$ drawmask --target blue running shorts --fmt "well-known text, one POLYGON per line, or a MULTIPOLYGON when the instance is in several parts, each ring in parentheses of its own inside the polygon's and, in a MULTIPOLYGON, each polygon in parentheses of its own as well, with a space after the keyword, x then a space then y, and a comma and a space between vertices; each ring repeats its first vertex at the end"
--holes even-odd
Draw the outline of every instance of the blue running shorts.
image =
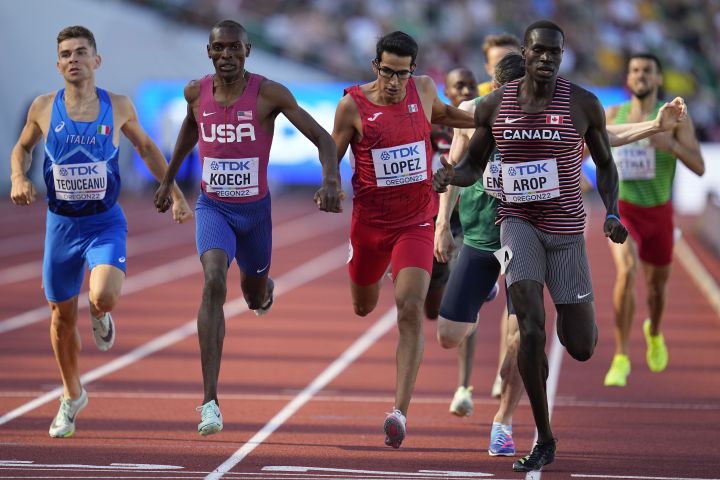
POLYGON ((45 246, 43 264, 43 285, 47 300, 51 302, 61 302, 79 295, 82 284, 86 262, 91 271, 96 265, 112 265, 126 273, 126 250, 127 222, 120 205, 116 204, 108 210, 102 213, 85 216, 72 217, 56 214, 47 210, 45 246))
POLYGON ((229 267, 234 257, 242 273, 249 276, 266 276, 270 270, 272 242, 271 201, 269 193, 263 199, 250 203, 228 203, 214 200, 201 193, 196 204, 196 243, 199 256, 212 249, 220 249, 226 252, 229 267))
POLYGON ((488 252, 463 244, 457 258, 455 265, 452 270, 440 305, 440 314, 443 318, 457 322, 472 323, 476 321, 478 312, 488 296, 498 278, 500 271, 500 264, 492 253, 488 252))

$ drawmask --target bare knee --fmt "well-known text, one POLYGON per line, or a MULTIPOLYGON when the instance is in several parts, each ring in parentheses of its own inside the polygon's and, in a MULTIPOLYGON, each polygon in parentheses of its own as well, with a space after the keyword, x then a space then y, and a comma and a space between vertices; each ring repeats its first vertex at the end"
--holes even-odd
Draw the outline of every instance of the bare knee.
POLYGON ((520 349, 532 355, 536 354, 540 352, 544 352, 546 341, 546 334, 543 328, 541 328, 539 324, 532 324, 525 329, 520 339, 520 349))
POLYGON ((224 304, 225 302, 227 291, 227 285, 225 273, 211 271, 206 273, 203 290, 203 300, 212 304, 224 304))
POLYGON ((353 305, 354 313, 360 317, 364 317, 370 314, 375 308, 375 304, 370 304, 357 301, 353 301, 353 305))
POLYGON ((91 291, 89 297, 90 302, 93 306, 98 312, 109 312, 113 310, 117 303, 119 299, 119 292, 102 291, 97 293, 91 291))
POLYGON ((583 345, 568 345, 567 350, 571 357, 579 361, 586 361, 590 359, 594 353, 595 345, 596 344, 588 342, 583 345))

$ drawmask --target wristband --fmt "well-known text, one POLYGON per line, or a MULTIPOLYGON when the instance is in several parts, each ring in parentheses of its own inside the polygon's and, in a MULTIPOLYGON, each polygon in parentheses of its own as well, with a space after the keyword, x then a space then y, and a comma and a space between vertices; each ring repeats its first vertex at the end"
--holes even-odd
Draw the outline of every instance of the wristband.
POLYGON ((612 214, 607 214, 606 219, 614 219, 619 223, 621 223, 619 216, 612 214))

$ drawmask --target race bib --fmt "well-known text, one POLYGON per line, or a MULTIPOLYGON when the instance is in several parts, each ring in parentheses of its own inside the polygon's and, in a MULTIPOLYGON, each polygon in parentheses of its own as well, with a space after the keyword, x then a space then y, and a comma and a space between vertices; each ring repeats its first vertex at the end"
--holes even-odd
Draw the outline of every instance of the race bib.
POLYGON ((515 203, 543 201, 555 198, 560 196, 560 187, 556 159, 550 159, 513 164, 502 163, 503 187, 505 201, 515 203))
POLYGON ((420 182, 428 178, 426 151, 424 140, 413 143, 391 147, 371 150, 375 171, 377 187, 390 187, 420 182))
POLYGON ((654 147, 635 144, 630 144, 614 149, 613 154, 620 180, 634 180, 651 179, 655 178, 655 169, 656 159, 654 147))
POLYGON ((202 177, 207 192, 216 194, 220 197, 228 198, 249 197, 257 195, 259 191, 259 158, 229 159, 220 159, 204 157, 202 177))
POLYGON ((100 200, 104 199, 107 188, 107 167, 106 162, 94 162, 74 164, 53 164, 52 166, 56 198, 60 200, 71 201, 77 201, 100 200))
POLYGON ((502 190, 500 186, 501 162, 501 155, 496 151, 490 158, 484 171, 482 179, 485 192, 490 195, 498 199, 502 199, 502 190))

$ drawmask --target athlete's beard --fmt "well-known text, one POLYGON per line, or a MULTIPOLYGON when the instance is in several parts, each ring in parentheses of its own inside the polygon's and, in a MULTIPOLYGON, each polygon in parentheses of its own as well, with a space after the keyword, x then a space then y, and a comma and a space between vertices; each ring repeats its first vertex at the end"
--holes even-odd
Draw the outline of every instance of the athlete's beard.
POLYGON ((637 91, 637 90, 632 92, 634 97, 635 97, 639 100, 643 100, 655 92, 656 95, 657 91, 656 89, 648 88, 647 90, 641 91, 637 91))

